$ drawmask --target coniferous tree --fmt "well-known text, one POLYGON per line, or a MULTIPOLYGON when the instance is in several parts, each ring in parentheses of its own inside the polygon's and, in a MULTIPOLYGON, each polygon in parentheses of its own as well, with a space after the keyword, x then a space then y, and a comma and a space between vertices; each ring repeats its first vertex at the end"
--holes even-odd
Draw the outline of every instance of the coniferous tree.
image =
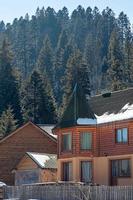
POLYGON ((57 14, 57 19, 59 23, 59 25, 60 23, 63 29, 65 24, 65 26, 68 25, 69 21, 69 13, 67 8, 65 7, 63 7, 63 9, 58 11, 57 14))
POLYGON ((55 123, 56 121, 56 110, 54 101, 52 97, 50 89, 51 89, 49 83, 46 79, 47 79, 45 75, 45 82, 44 80, 44 76, 42 79, 42 77, 38 71, 33 71, 33 72, 31 76, 24 89, 23 95, 23 99, 22 101, 24 117, 27 122, 27 120, 31 120, 35 123, 41 124, 46 123, 55 123))
POLYGON ((109 42, 111 34, 116 25, 115 15, 113 11, 108 7, 102 11, 102 17, 100 22, 101 28, 100 32, 101 30, 100 37, 102 42, 100 43, 102 44, 101 49, 101 55, 104 60, 104 57, 107 57, 108 49, 109 42))
POLYGON ((49 37, 46 37, 39 55, 36 66, 37 66, 37 67, 41 72, 45 74, 45 72, 46 72, 51 82, 52 85, 53 81, 53 52, 50 40, 49 41, 49 37))
POLYGON ((65 55, 66 57, 66 49, 68 42, 68 38, 67 34, 65 30, 64 29, 60 35, 55 54, 54 69, 54 71, 53 71, 55 75, 54 76, 54 83, 55 81, 54 88, 54 92, 56 100, 58 103, 59 106, 61 103, 62 95, 63 91, 62 93, 62 88, 63 78, 65 74, 66 64, 65 59, 66 59, 65 55))
MULTIPOLYGON (((21 18, 17 21, 13 23, 17 23, 17 27, 16 32, 14 29, 14 36, 11 32, 12 36, 12 39, 18 41, 13 44, 13 49, 15 53, 14 56, 15 56, 13 61, 15 62, 13 64, 18 67, 21 68, 22 73, 24 79, 25 78, 28 76, 30 69, 30 46, 28 42, 29 40, 28 34, 29 30, 29 18, 28 14, 24 17, 26 18, 20 17, 21 18)), ((15 25, 14 26, 15 28, 15 25)), ((12 30, 11 31, 12 33, 12 30)))
POLYGON ((96 93, 99 92, 101 85, 101 78, 102 64, 100 52, 101 47, 101 43, 99 39, 100 38, 94 38, 96 37, 92 34, 88 34, 87 38, 86 39, 86 44, 84 54, 84 58, 88 64, 90 74, 91 90, 92 90, 96 93))
POLYGON ((120 46, 120 42, 117 30, 114 30, 111 35, 109 47, 108 58, 109 69, 108 70, 108 80, 109 80, 108 84, 111 90, 114 91, 121 89, 124 87, 123 78, 124 77, 123 70, 124 72, 123 65, 123 55, 120 46))
POLYGON ((77 9, 74 10, 71 17, 72 22, 71 25, 71 29, 72 29, 74 34, 74 38, 78 48, 81 50, 83 50, 85 42, 84 39, 85 41, 86 35, 86 22, 85 24, 86 20, 85 10, 80 4, 77 8, 77 9))
POLYGON ((49 7, 48 7, 45 12, 45 18, 46 22, 45 31, 48 36, 49 34, 49 37, 53 47, 56 47, 58 40, 59 35, 61 31, 61 25, 62 24, 58 23, 57 15, 54 9, 49 7))
MULTIPOLYGON (((5 37, 9 39, 14 56, 11 62, 14 69, 16 66, 21 73, 21 84, 20 93, 27 77, 30 76, 35 67, 39 68, 43 76, 47 75, 54 93, 55 99, 59 109, 62 102, 63 96, 66 96, 66 88, 72 88, 67 82, 71 76, 70 74, 73 70, 73 66, 69 67, 68 66, 76 48, 77 48, 82 52, 83 58, 82 62, 86 64, 87 62, 87 68, 91 85, 91 90, 93 94, 101 92, 101 89, 105 89, 109 87, 113 90, 121 89, 129 86, 133 86, 133 36, 130 21, 124 12, 121 12, 117 19, 115 13, 108 6, 101 13, 96 6, 93 10, 89 7, 85 10, 82 6, 79 6, 73 11, 71 17, 69 14, 67 8, 64 7, 63 9, 56 12, 53 8, 48 7, 47 9, 42 8, 38 8, 35 14, 30 19, 28 14, 24 17, 14 19, 13 23, 9 23, 5 25, 3 21, 0 22, 0 48, 5 37), (114 29, 116 33, 116 45, 112 45, 114 29), (114 51, 114 58, 112 56, 111 51, 114 51)), ((75 67, 75 71, 79 68, 75 67)), ((74 72, 72 76, 76 76, 74 72)))
POLYGON ((10 105, 13 110, 14 115, 15 119, 17 119, 19 123, 22 123, 22 118, 20 104, 19 92, 18 81, 14 74, 12 65, 11 64, 12 60, 12 56, 10 51, 9 44, 4 40, 0 53, 0 116, 4 110, 5 111, 8 107, 10 105))
POLYGON ((90 85, 89 74, 89 70, 88 66, 81 53, 79 50, 76 50, 70 57, 67 64, 66 75, 66 84, 64 90, 63 105, 63 109, 65 108, 68 103, 68 101, 75 85, 77 82, 83 89, 85 94, 90 95, 90 85))
POLYGON ((13 111, 10 106, 6 109, 8 110, 3 111, 2 114, 0 118, 0 133, 2 137, 4 137, 8 135, 14 131, 15 129, 16 131, 16 129, 18 125, 17 126, 17 121, 14 117, 13 111))
POLYGON ((118 18, 119 35, 120 39, 120 45, 123 53, 124 65, 124 73, 123 71, 124 75, 123 78, 126 85, 128 85, 132 82, 130 77, 132 76, 130 76, 132 73, 132 66, 131 68, 132 64, 132 41, 133 37, 132 39, 131 27, 130 23, 126 15, 122 12, 121 12, 118 18))
POLYGON ((90 78, 90 72, 88 66, 88 65, 84 59, 82 57, 82 62, 77 71, 78 75, 77 73, 78 78, 77 82, 81 87, 86 95, 90 96, 91 95, 91 91, 90 78))

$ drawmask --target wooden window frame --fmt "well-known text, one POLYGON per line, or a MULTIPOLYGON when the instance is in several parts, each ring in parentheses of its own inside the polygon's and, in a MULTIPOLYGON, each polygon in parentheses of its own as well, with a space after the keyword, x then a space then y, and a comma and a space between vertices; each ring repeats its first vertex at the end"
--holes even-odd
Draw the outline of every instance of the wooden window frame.
MULTIPOLYGON (((110 160, 110 162, 111 160, 110 165, 112 171, 112 162, 115 161, 119 161, 117 162, 125 160, 129 160, 130 171, 130 175, 124 176, 116 176, 116 178, 131 178, 132 177, 132 173, 131 168, 132 170, 131 165, 131 158, 121 158, 117 159, 110 160)), ((120 168, 119 167, 119 169, 120 169, 120 168)), ((113 172, 111 172, 111 173, 112 173, 113 172)))
POLYGON ((71 153, 72 151, 73 146, 72 145, 72 139, 73 141, 72 136, 72 132, 65 132, 61 134, 61 153, 71 153), (63 145, 63 136, 66 135, 70 135, 71 137, 71 150, 64 150, 63 145))
MULTIPOLYGON (((72 160, 68 161, 70 160, 61 162, 61 180, 64 181, 64 164, 69 163, 70 164, 71 162, 72 172, 72 180, 73 178, 73 164, 72 160)), ((72 181, 71 179, 70 181, 72 181)))
MULTIPOLYGON (((128 144, 129 142, 129 131, 127 127, 122 127, 124 128, 119 128, 115 129, 115 143, 118 144, 128 144), (117 141, 117 131, 119 130, 124 130, 122 129, 127 129, 127 141, 126 142, 122 141, 122 142, 117 141)), ((122 132, 123 132, 124 131, 122 131, 122 132)), ((121 132, 121 134, 122 134, 122 133, 121 132)))
POLYGON ((93 136, 91 132, 85 131, 84 132, 80 132, 80 151, 86 152, 87 151, 92 151, 93 147, 93 136), (83 133, 87 133, 91 135, 91 148, 86 149, 82 149, 82 148, 81 145, 82 147, 81 140, 82 134, 85 134, 83 133))

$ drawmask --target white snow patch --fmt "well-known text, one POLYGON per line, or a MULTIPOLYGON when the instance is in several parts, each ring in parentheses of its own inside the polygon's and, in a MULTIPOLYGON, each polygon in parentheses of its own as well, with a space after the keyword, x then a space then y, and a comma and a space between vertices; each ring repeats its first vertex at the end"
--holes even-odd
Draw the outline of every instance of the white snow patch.
POLYGON ((123 120, 133 118, 133 104, 131 104, 127 103, 127 104, 123 106, 121 110, 117 113, 112 113, 110 114, 107 112, 100 116, 99 116, 95 114, 96 118, 97 118, 97 122, 98 124, 111 122, 123 120))
POLYGON ((111 122, 123 120, 129 119, 133 118, 133 104, 128 103, 124 105, 118 113, 110 113, 110 114, 107 112, 103 113, 101 116, 99 116, 95 114, 96 119, 82 118, 78 118, 77 120, 77 124, 82 125, 90 125, 99 124, 111 122))
POLYGON ((56 160, 57 158, 56 154, 44 154, 38 153, 28 152, 27 151, 28 155, 31 155, 29 156, 33 158, 33 160, 34 160, 43 168, 45 168, 47 162, 52 159, 56 160))
POLYGON ((50 135, 56 139, 57 139, 57 135, 55 135, 52 133, 52 129, 56 126, 54 125, 46 124, 42 125, 44 124, 40 125, 42 124, 38 125, 39 127, 45 131, 50 135))
POLYGON ((0 182, 0 187, 6 186, 7 185, 3 182, 0 182))
POLYGON ((129 106, 129 103, 128 103, 124 106, 123 107, 121 110, 127 110, 129 106))
POLYGON ((90 125, 97 124, 97 120, 96 119, 86 118, 78 118, 77 120, 77 124, 80 125, 90 125))

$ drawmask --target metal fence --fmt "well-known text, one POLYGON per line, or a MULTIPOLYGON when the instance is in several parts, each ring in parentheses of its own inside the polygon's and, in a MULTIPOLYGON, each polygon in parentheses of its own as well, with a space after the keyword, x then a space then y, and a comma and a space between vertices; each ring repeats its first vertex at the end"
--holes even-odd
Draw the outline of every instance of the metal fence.
POLYGON ((33 199, 38 200, 133 200, 133 186, 117 186, 113 187, 107 186, 92 186, 74 185, 68 184, 66 185, 39 185, 19 186, 7 186, 3 188, 4 190, 4 199, 25 200, 33 199))

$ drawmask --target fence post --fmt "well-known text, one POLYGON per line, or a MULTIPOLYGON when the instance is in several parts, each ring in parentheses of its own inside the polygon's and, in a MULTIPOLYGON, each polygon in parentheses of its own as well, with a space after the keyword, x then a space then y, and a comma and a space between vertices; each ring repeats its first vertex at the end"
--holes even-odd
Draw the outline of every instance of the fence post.
POLYGON ((3 200, 4 198, 4 188, 2 187, 0 187, 0 200, 3 200))

